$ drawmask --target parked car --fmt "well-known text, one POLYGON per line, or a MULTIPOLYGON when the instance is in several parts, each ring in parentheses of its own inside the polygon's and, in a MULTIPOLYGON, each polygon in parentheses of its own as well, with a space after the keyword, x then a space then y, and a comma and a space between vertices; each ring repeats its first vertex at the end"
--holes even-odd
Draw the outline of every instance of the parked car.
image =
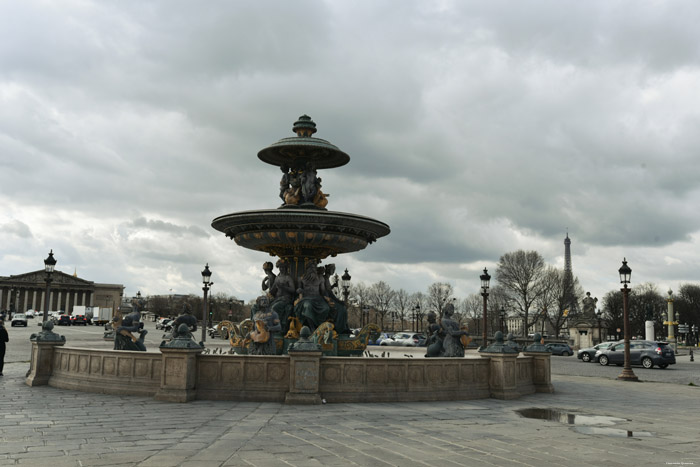
POLYGON ((419 345, 421 341, 421 334, 413 333, 401 332, 393 335, 390 339, 384 340, 379 344, 383 346, 390 345, 399 346, 414 347, 419 345))
MULTIPOLYGON (((666 342, 658 341, 634 340, 630 342, 630 365, 640 365, 648 369, 652 368, 655 365, 663 369, 676 362, 674 350, 666 342)), ((624 342, 619 342, 603 350, 599 350, 594 357, 594 360, 605 366, 612 363, 621 366, 624 364, 624 342)))
POLYGON ((577 354, 577 358, 584 362, 588 362, 592 361, 595 355, 598 350, 604 350, 619 341, 608 341, 596 345, 592 347, 585 348, 578 350, 577 354))
POLYGON ((391 334, 387 333, 371 333, 369 338, 368 345, 382 345, 382 343, 382 342, 386 341, 386 344, 383 345, 390 345, 391 339, 391 334))
POLYGON ((544 346, 548 350, 554 355, 569 356, 573 355, 573 350, 568 344, 562 343, 549 343, 544 346))
POLYGON ((69 326, 71 325, 71 321, 70 316, 63 314, 59 315, 56 321, 57 326, 58 325, 65 325, 69 326))
POLYGON ((25 314, 23 313, 15 313, 12 318, 11 325, 12 327, 17 326, 22 326, 27 327, 27 318, 25 314))
POLYGON ((87 320, 85 315, 83 314, 78 314, 74 315, 70 315, 71 325, 81 325, 86 326, 87 324, 87 320))
POLYGON ((156 322, 156 326, 155 324, 156 329, 165 329, 165 328, 172 320, 173 319, 165 318, 161 318, 156 322))

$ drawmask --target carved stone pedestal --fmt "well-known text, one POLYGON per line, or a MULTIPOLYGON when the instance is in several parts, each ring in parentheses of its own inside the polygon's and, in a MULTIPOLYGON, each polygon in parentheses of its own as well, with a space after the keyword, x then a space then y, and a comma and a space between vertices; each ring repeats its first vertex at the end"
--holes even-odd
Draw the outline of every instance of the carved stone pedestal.
POLYGON ((490 397, 507 400, 520 397, 517 387, 517 378, 516 367, 517 353, 500 353, 480 352, 481 357, 490 359, 489 372, 489 377, 490 397))
POLYGON ((554 393, 554 388, 551 382, 551 367, 550 365, 551 353, 547 352, 530 352, 524 351, 525 356, 533 357, 533 368, 532 377, 536 392, 547 393, 554 393))
POLYGON ((162 357, 162 362, 161 385, 155 396, 156 400, 175 402, 187 402, 196 399, 196 356, 202 352, 203 348, 169 348, 161 347, 162 357))
POLYGON ((30 369, 26 379, 26 385, 33 386, 47 385, 53 372, 54 352, 55 348, 65 344, 65 340, 61 341, 32 341, 32 348, 30 369))
POLYGON ((289 350, 290 362, 290 382, 289 391, 286 395, 285 399, 285 403, 290 404, 320 404, 322 401, 319 391, 321 351, 299 351, 289 350))

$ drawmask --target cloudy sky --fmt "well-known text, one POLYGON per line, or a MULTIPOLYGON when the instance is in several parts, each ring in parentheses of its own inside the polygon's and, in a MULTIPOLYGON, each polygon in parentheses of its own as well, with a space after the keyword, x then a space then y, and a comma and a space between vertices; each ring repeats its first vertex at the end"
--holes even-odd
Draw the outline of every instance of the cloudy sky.
POLYGON ((201 269, 209 262, 214 289, 247 300, 259 295, 265 254, 243 249, 210 226, 213 218, 240 210, 277 208, 280 171, 256 159, 257 151, 291 134, 292 123, 303 113, 315 119, 319 137, 332 142, 352 157, 348 166, 320 172, 331 210, 362 214, 390 224, 392 233, 361 252, 333 259, 340 271, 348 267, 354 279, 370 283, 382 280, 410 292, 425 291, 433 281, 451 282, 460 298, 478 291, 480 270, 494 268, 501 254, 519 249, 538 250, 548 263, 562 268, 566 229, 572 239, 573 267, 584 289, 599 297, 619 285, 617 270, 626 256, 633 271, 632 283, 655 282, 663 290, 700 279, 700 92, 700 3, 693 1, 380 1, 60 1, 0 1, 0 276, 43 269, 43 260, 53 248, 59 270, 97 282, 125 284, 125 294, 201 293, 201 269))

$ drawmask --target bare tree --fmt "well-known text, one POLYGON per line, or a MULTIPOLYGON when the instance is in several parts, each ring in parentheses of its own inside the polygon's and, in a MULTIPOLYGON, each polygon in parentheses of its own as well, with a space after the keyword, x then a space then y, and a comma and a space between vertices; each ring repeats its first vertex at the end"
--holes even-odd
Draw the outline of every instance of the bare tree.
POLYGON ((520 250, 502 255, 496 271, 496 281, 503 287, 507 294, 507 301, 509 308, 515 311, 522 319, 525 332, 532 323, 530 319, 530 310, 541 294, 541 280, 545 270, 544 260, 538 252, 520 250))
POLYGON ((477 335, 480 333, 483 310, 483 298, 477 293, 472 293, 464 299, 460 301, 459 306, 460 313, 462 317, 461 321, 467 323, 470 334, 477 335))
MULTIPOLYGON (((535 305, 540 313, 540 317, 543 321, 543 327, 548 321, 553 328, 556 328, 555 323, 559 314, 559 306, 560 300, 563 296, 564 276, 564 271, 551 266, 547 266, 544 271, 540 283, 540 287, 541 293, 535 301, 535 305)), ((557 336, 559 329, 555 329, 557 336)))
POLYGON ((696 326, 700 325, 700 286, 687 283, 680 285, 678 296, 673 300, 677 303, 674 304, 678 311, 679 321, 685 323, 696 326))
POLYGON ((380 282, 371 285, 369 289, 369 298, 373 305, 376 313, 380 319, 380 324, 383 330, 384 328, 384 320, 386 315, 390 310, 393 299, 395 293, 388 284, 383 281, 378 281, 380 282))
POLYGON ((368 308, 370 299, 369 296, 369 287, 362 282, 352 285, 350 292, 350 296, 351 300, 356 304, 355 310, 355 314, 354 318, 356 323, 363 323, 362 314, 367 306, 368 308))
POLYGON ((437 282, 430 285, 428 289, 428 305, 431 311, 435 311, 438 317, 442 318, 443 309, 449 300, 452 300, 453 290, 452 284, 437 282))
POLYGON ((401 329, 405 329, 405 323, 410 313, 410 309, 412 305, 410 301, 410 296, 407 291, 403 289, 399 289, 395 294, 392 303, 392 312, 395 313, 401 324, 401 329))

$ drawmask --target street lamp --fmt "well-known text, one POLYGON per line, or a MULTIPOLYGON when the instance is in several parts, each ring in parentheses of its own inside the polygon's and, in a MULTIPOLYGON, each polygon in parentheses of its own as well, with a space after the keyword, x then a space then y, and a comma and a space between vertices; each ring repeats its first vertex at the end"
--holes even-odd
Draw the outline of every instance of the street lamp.
POLYGON ((504 323, 506 315, 506 313, 503 307, 502 306, 499 312, 500 320, 500 329, 501 333, 504 333, 504 323))
POLYGON ((598 335, 599 343, 603 343, 602 334, 601 320, 602 314, 602 310, 598 309, 596 313, 596 317, 598 322, 598 331, 599 331, 598 335))
POLYGON ((203 300, 202 331, 202 342, 206 342, 206 334, 207 312, 207 294, 210 287, 213 283, 209 282, 212 274, 209 268, 207 263, 204 269, 201 274, 204 286, 203 288, 204 294, 203 300))
POLYGON ((341 287, 344 300, 344 304, 347 309, 348 304, 348 300, 351 283, 351 277, 349 273, 347 267, 344 273, 341 277, 341 287))
POLYGON ((622 291, 623 293, 623 308, 624 342, 624 367, 622 372, 617 378, 624 381, 638 381, 638 379, 632 370, 630 364, 630 331, 628 301, 629 289, 626 284, 630 283, 631 275, 631 269, 627 264, 626 258, 624 258, 620 269, 619 270, 620 281, 623 285, 622 291))
POLYGON ((417 302, 413 309, 413 327, 412 331, 414 332, 418 332, 418 321, 420 318, 420 303, 417 302))
POLYGON ((44 309, 43 318, 43 322, 46 322, 48 319, 48 314, 50 290, 50 285, 52 281, 52 275, 54 271, 57 261, 54 257, 51 249, 48 257, 44 260, 46 276, 46 288, 44 309))
POLYGON ((487 345, 487 302, 488 296, 489 284, 491 277, 488 273, 486 268, 484 268, 484 274, 480 275, 481 284, 483 301, 483 346, 486 347, 487 345))

